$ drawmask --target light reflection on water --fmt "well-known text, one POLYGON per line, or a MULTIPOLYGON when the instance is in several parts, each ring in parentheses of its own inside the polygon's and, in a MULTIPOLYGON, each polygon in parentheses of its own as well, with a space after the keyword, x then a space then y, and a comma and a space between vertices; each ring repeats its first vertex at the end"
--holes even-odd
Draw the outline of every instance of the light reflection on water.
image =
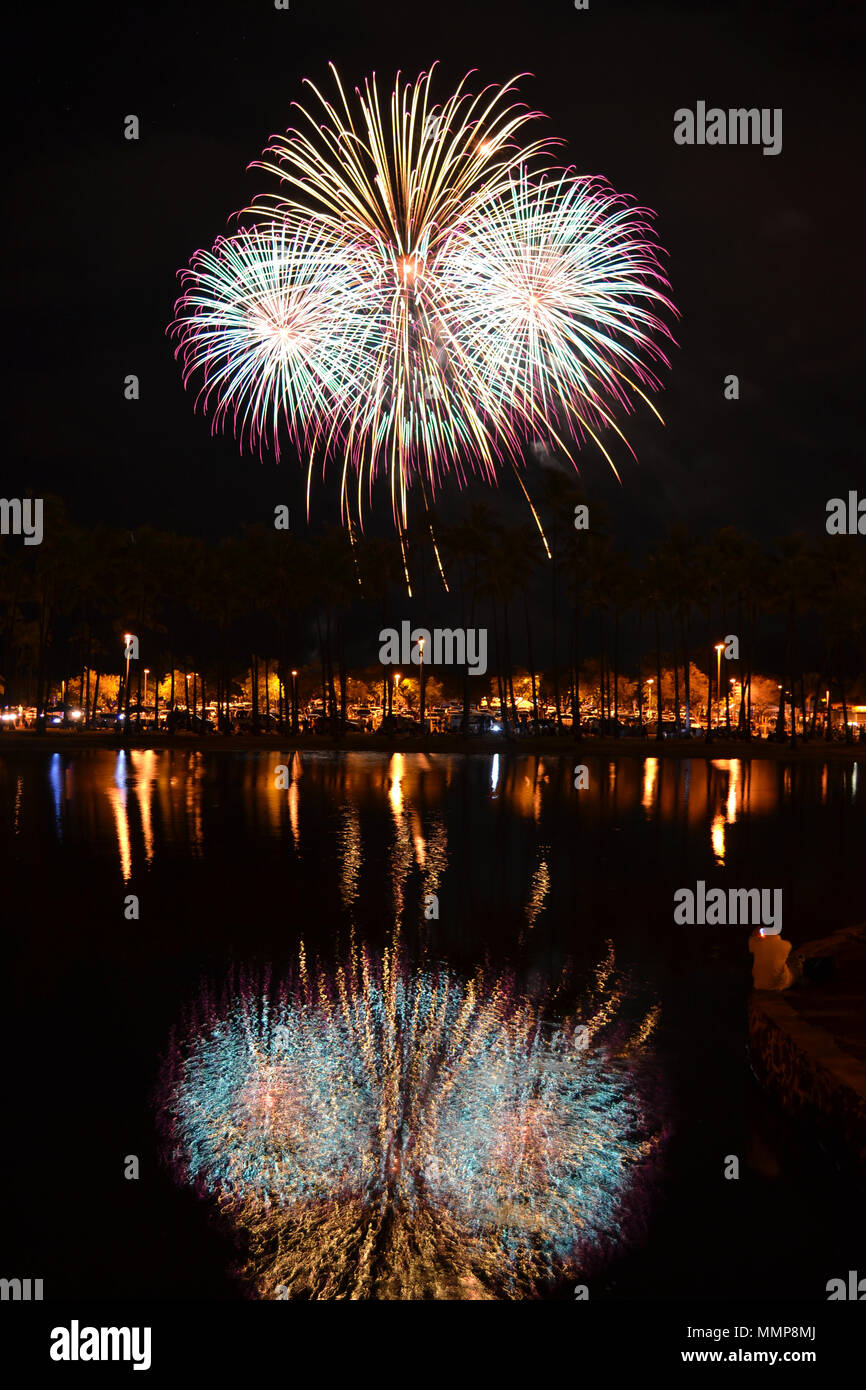
POLYGON ((422 876, 425 895, 436 894, 455 858, 454 805, 467 781, 472 781, 472 811, 461 831, 480 841, 501 816, 536 826, 536 844, 526 843, 522 897, 524 922, 531 929, 543 913, 556 867, 545 826, 554 819, 569 829, 576 845, 608 830, 622 832, 625 847, 643 824, 676 835, 698 855, 703 842, 708 866, 726 871, 737 865, 736 846, 744 847, 743 827, 781 817, 789 804, 813 817, 830 807, 857 813, 859 764, 819 762, 801 765, 739 759, 588 758, 589 786, 575 791, 571 759, 496 753, 470 756, 279 751, 248 753, 121 749, 116 752, 53 753, 42 758, 0 758, 0 784, 5 790, 2 809, 12 835, 27 837, 40 823, 43 788, 48 791, 53 835, 58 844, 113 845, 116 865, 125 884, 151 867, 167 848, 180 848, 192 859, 206 857, 225 817, 251 837, 265 837, 303 854, 307 837, 318 843, 322 829, 310 811, 323 797, 340 806, 341 828, 335 848, 344 907, 356 901, 360 890, 370 813, 386 805, 392 826, 388 856, 393 906, 398 919, 405 908, 407 876, 416 868, 422 876), (286 779, 274 775, 281 764, 289 770, 286 779), (486 795, 474 778, 477 772, 486 784, 486 795))
MULTIPOLYGON (((0 743, 0 851, 14 906, 4 926, 18 937, 33 975, 20 1000, 29 1012, 48 972, 70 1043, 67 1090, 74 1095, 78 1066, 103 1067, 102 1089, 129 1100, 131 1125, 145 1112, 156 1060, 206 971, 221 990, 233 962, 275 973, 234 989, 201 1022, 226 1023, 231 1059, 210 1046, 207 1026, 186 1037, 214 1085, 212 1136, 234 1134, 240 1147, 210 1149, 214 1180, 243 1162, 243 1124, 268 1123, 269 1097, 294 1094, 262 1021, 301 939, 336 989, 311 1024, 324 1050, 365 1062, 364 1114, 387 1094, 388 1116, 357 1147, 393 1176, 323 1199, 316 1210, 283 1202, 277 1239, 306 1240, 324 1221, 334 1239, 376 1229, 377 1248, 410 1254, 418 1288, 490 1291, 484 1270, 521 1246, 520 1193, 504 1191, 493 1226, 469 1229, 464 1201, 477 1179, 457 1161, 461 1145, 488 1172, 510 1173, 517 1151, 525 1152, 529 1178, 544 1165, 545 1144, 571 1145, 612 1078, 609 1055, 578 1097, 579 1075, 566 1083, 573 1123, 559 1129, 532 1089, 515 1088, 496 1142, 487 1145, 484 1118, 498 1104, 485 1066, 426 1144, 423 1166, 402 1147, 396 1103, 418 1104, 411 1075, 392 1069, 405 1060, 396 1043, 416 1025, 404 1009, 426 999, 428 1035, 435 1035, 435 972, 444 971, 457 1016, 474 987, 480 1039, 504 1020, 495 983, 513 972, 509 1009, 555 991, 562 970, 573 967, 574 988, 540 1011, 550 1030, 585 1015, 583 1000, 612 941, 620 976, 607 1026, 638 1024, 658 1000, 660 1024, 647 1041, 668 1083, 682 1057, 678 1086, 688 1087, 698 1038, 702 1075, 720 1059, 711 1080, 690 1094, 713 1152, 737 1151, 725 1128, 741 1099, 727 1056, 743 1059, 749 964, 746 930, 672 928, 672 892, 698 878, 743 888, 785 886, 785 937, 797 943, 866 917, 862 854, 866 807, 858 794, 859 764, 587 756, 589 787, 574 789, 574 758, 515 754, 444 755, 156 750, 5 753, 0 743), (407 1225, 377 1227, 374 1207, 382 1195, 403 1214, 422 1208, 421 1234, 438 1217, 456 1224, 471 1270, 392 1242, 407 1225), (369 953, 368 984, 356 987, 353 1017, 374 1029, 365 1060, 331 1009, 352 940, 369 953), (145 889, 141 924, 118 931, 123 896, 145 889), (408 948, 404 964, 385 978, 385 961, 396 932, 408 948), (400 1027, 390 1025, 384 1000, 403 989, 400 1027), (86 1058, 79 1060, 74 1041, 86 1026, 94 1033, 86 1058), (243 1082, 221 1092, 233 1069, 243 1082), (103 1003, 118 990, 113 1014, 103 1003), (482 963, 488 987, 475 984, 482 963)), ((243 1196, 239 1216, 261 1255, 250 1280, 266 1297, 281 1269, 267 1262, 273 1228, 254 1190, 243 1196)), ((601 1126, 599 1155, 626 1154, 625 1130, 601 1126)), ((292 1120, 283 1115, 278 1163, 292 1167, 292 1120)), ((555 1097, 562 1082, 543 1053, 537 1079, 555 1097)), ((622 1074, 618 1099, 647 1100, 622 1074)), ((540 1275, 566 1266, 561 1241, 540 1275)), ((609 1212, 590 1209, 595 1231, 610 1230, 609 1212)), ((583 1157, 559 1192, 580 1188, 583 1157)), ((547 1230, 567 1231, 548 1211, 547 1230)))

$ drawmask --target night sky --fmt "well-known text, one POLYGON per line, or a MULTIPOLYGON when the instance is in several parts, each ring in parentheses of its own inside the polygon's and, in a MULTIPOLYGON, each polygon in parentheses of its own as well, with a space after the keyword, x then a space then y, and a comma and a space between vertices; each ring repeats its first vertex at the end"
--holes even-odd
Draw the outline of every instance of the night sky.
MULTIPOLYGON (((176 271, 227 228, 227 217, 273 183, 246 167, 288 124, 305 75, 327 89, 331 58, 349 89, 375 68, 385 89, 399 67, 410 78, 439 58, 441 96, 471 67, 485 84, 528 71, 520 92, 566 142, 564 158, 654 210, 680 320, 664 391, 657 398, 665 429, 641 406, 626 428, 640 466, 620 446, 621 488, 592 446, 580 456, 588 500, 604 503, 616 541, 638 551, 679 520, 701 536, 732 523, 765 540, 791 529, 822 535, 827 498, 864 482, 857 409, 862 399, 862 324, 861 6, 856 4, 639 4, 597 0, 578 13, 570 0, 542 3, 355 4, 294 0, 284 13, 267 0, 223 3, 33 9, 9 55, 23 76, 7 131, 11 214, 7 222, 7 309, 13 317, 10 425, 3 495, 60 493, 74 518, 133 528, 142 524, 213 537, 236 533, 241 522, 269 520, 276 501, 292 506, 292 530, 305 535, 302 472, 289 456, 279 466, 240 454, 233 438, 214 438, 182 384, 165 331, 177 291, 176 271), (756 147, 678 147, 673 138, 675 109, 707 105, 783 108, 783 150, 772 158, 756 147), (142 121, 139 142, 125 141, 122 121, 131 112, 142 121), (123 400, 125 374, 141 377, 141 401, 123 400), (740 376, 740 401, 722 397, 727 372, 740 376)), ((473 492, 516 521, 525 509, 513 480, 496 495, 479 485, 473 492)), ((337 517, 334 491, 317 493, 313 530, 337 517)), ((455 493, 442 507, 449 519, 465 504, 455 493)), ((527 477, 531 492, 543 484, 535 464, 527 477)))

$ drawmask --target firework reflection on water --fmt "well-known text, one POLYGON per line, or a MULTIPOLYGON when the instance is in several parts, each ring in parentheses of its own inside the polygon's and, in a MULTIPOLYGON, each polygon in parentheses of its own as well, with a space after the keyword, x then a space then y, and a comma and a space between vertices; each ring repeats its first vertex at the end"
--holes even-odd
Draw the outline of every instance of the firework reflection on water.
POLYGON ((656 1009, 625 1023, 625 990, 609 950, 578 1010, 565 1015, 556 1006, 564 981, 547 997, 527 994, 510 974, 459 976, 442 964, 412 964, 397 939, 379 954, 353 944, 344 963, 308 968, 303 945, 293 970, 284 981, 239 977, 221 999, 206 991, 166 1060, 160 1088, 161 1127, 176 1175, 213 1200, 240 1231, 245 1251, 244 1279, 257 1297, 368 1298, 477 1298, 533 1296, 558 1279, 586 1270, 630 1232, 645 1203, 647 1180, 661 1137, 645 1047, 656 1021, 656 1009))

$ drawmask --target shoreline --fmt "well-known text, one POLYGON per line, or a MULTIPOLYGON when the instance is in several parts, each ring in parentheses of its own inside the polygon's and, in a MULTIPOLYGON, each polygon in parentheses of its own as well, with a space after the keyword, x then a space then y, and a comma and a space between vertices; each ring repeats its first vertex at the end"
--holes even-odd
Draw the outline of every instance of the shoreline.
POLYGON ((301 751, 442 754, 527 754, 601 756, 761 760, 810 763, 826 761, 853 762, 866 758, 866 746, 820 739, 793 747, 766 740, 706 742, 702 739, 661 740, 626 738, 573 739, 570 735, 510 739, 499 736, 464 737, 456 734, 394 736, 348 733, 342 738, 310 734, 235 734, 228 736, 215 731, 205 736, 179 731, 174 734, 145 732, 121 738, 112 731, 46 731, 43 735, 30 730, 0 733, 0 752, 28 750, 50 752, 91 749, 180 750, 211 752, 235 752, 290 749, 301 751))
POLYGON ((863 1022, 864 978, 866 974, 866 924, 860 924, 807 943, 799 949, 807 957, 837 957, 842 963, 835 976, 823 985, 796 984, 786 991, 752 991, 748 1008, 749 1053, 759 1081, 786 1113, 813 1126, 817 1132, 831 1137, 836 1152, 846 1155, 861 1172, 866 1171, 866 1039, 863 1022))

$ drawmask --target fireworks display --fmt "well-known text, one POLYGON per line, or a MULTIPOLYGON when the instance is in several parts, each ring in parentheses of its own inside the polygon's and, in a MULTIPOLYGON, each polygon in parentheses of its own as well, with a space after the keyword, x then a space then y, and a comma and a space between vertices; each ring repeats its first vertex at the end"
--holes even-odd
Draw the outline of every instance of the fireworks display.
POLYGON ((612 952, 598 968, 579 1017, 555 1011, 556 997, 530 998, 508 975, 461 977, 443 965, 412 964, 394 943, 379 955, 353 947, 343 965, 308 969, 302 946, 295 971, 283 982, 240 980, 221 1001, 207 995, 164 1064, 160 1106, 167 1149, 178 1177, 214 1200, 239 1229, 247 1258, 243 1276, 259 1298, 478 1298, 531 1296, 553 1280, 587 1268, 626 1235, 642 1203, 645 1175, 660 1136, 642 1077, 641 1053, 655 1022, 655 1010, 626 1026, 612 952))
POLYGON ((470 95, 464 84, 440 107, 431 102, 430 73, 396 85, 384 114, 374 77, 350 103, 336 74, 336 104, 312 88, 320 108, 315 117, 299 107, 303 125, 275 139, 258 166, 277 178, 280 189, 246 209, 256 224, 192 257, 172 326, 186 383, 197 381, 197 398, 218 429, 230 425, 241 442, 279 455, 281 428, 309 464, 335 462, 341 467, 343 512, 360 516, 377 477, 388 476, 396 523, 405 530, 409 490, 417 485, 427 507, 447 473, 462 481, 474 471, 494 483, 503 464, 520 471, 526 446, 570 452, 589 435, 614 465, 599 435, 659 383, 652 367, 667 363, 659 341, 670 336, 658 313, 672 309, 648 213, 613 192, 603 180, 554 167, 554 142, 527 136, 539 114, 510 100, 510 85, 470 95))

